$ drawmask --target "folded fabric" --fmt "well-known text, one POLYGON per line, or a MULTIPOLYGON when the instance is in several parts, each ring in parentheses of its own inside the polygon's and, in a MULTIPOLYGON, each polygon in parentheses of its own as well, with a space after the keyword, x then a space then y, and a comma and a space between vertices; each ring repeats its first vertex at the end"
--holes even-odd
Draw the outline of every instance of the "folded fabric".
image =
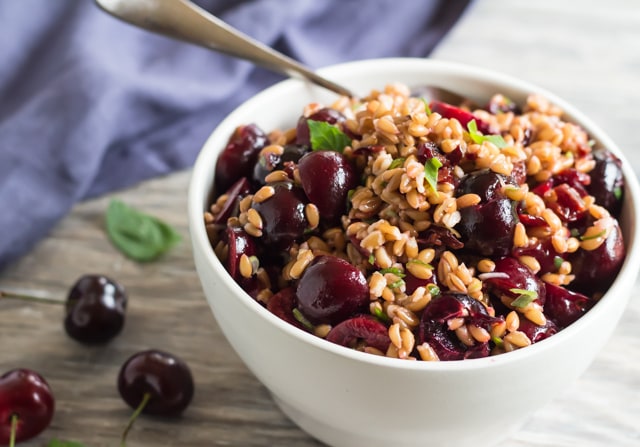
MULTIPOLYGON (((212 128, 239 103, 282 77, 243 61, 144 31, 110 17, 90 1, 64 0, 0 1, 0 202, 5 210, 0 215, 0 269, 32 248, 78 201, 122 188, 149 178, 189 167, 212 128)), ((426 57, 468 6, 468 0, 370 0, 366 2, 351 0, 258 0, 254 1, 202 0, 197 4, 253 37, 314 68, 344 61, 385 56, 426 57)))

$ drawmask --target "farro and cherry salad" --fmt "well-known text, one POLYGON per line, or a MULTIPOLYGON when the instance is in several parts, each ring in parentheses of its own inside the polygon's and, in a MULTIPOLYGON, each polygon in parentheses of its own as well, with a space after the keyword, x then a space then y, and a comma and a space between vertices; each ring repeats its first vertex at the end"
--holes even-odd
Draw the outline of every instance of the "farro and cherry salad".
POLYGON ((235 281, 251 296, 283 320, 334 343, 378 355, 415 360, 458 360, 499 354, 528 346, 559 332, 586 313, 613 282, 625 258, 625 248, 618 220, 625 186, 619 159, 596 144, 580 126, 563 120, 562 110, 540 96, 532 93, 522 105, 498 93, 485 104, 450 104, 426 101, 405 85, 393 84, 358 99, 343 97, 330 105, 308 104, 290 129, 267 131, 252 123, 237 127, 216 163, 213 202, 204 217, 211 245, 235 281))

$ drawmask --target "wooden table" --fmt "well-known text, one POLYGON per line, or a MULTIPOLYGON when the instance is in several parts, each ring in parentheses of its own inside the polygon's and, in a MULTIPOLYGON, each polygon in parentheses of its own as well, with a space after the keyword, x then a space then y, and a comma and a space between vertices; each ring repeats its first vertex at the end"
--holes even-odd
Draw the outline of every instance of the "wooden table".
MULTIPOLYGON (((78 205, 33 251, 0 274, 0 287, 64 299, 69 286, 82 274, 92 272, 110 275, 126 286, 130 296, 126 325, 122 334, 105 347, 85 347, 68 338, 62 328, 63 306, 2 301, 0 307, 0 373, 15 367, 30 367, 46 376, 57 398, 57 409, 50 429, 24 446, 44 446, 53 437, 79 441, 93 447, 118 445, 118 437, 131 412, 116 392, 115 381, 121 364, 134 352, 153 347, 175 353, 190 363, 198 389, 192 404, 180 420, 141 417, 130 434, 130 446, 321 446, 291 423, 275 406, 265 388, 249 373, 222 336, 206 304, 192 262, 186 217, 186 190, 190 172, 181 172, 78 205), (125 260, 106 240, 102 220, 107 203, 113 196, 176 225, 185 241, 159 262, 141 265, 125 260)), ((574 103, 605 129, 621 147, 636 168, 640 170, 640 88, 640 8, 634 0, 582 1, 478 0, 435 52, 434 58, 461 61, 500 70, 538 84, 574 103)), ((580 380, 531 417, 523 428, 499 446, 639 446, 640 438, 640 302, 635 295, 612 338, 580 380)))

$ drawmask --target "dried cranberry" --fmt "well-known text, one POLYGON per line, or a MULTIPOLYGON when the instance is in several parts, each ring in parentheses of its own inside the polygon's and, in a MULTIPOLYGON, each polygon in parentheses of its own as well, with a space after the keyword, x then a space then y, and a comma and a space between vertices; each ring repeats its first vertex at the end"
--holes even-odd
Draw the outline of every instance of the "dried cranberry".
POLYGON ((476 117, 470 112, 449 104, 435 100, 430 103, 430 111, 437 113, 446 118, 458 120, 462 126, 466 128, 467 124, 472 120, 476 120, 477 127, 480 132, 485 135, 494 133, 489 124, 482 120, 476 117))

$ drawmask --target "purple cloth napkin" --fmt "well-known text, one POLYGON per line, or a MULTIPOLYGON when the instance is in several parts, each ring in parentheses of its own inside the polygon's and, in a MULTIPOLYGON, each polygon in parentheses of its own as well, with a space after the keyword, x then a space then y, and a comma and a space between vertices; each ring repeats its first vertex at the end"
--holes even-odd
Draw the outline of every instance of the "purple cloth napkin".
MULTIPOLYGON (((22 0, 0 2, 0 205, 0 269, 29 250, 79 201, 134 184, 139 181, 191 166, 207 135, 223 117, 245 99, 282 78, 249 63, 144 31, 114 19, 87 0, 22 0)), ((351 0, 258 0, 254 1, 200 0, 198 4, 253 37, 315 68, 344 61, 387 56, 426 57, 464 11, 470 0, 370 0, 366 2, 351 0)))

